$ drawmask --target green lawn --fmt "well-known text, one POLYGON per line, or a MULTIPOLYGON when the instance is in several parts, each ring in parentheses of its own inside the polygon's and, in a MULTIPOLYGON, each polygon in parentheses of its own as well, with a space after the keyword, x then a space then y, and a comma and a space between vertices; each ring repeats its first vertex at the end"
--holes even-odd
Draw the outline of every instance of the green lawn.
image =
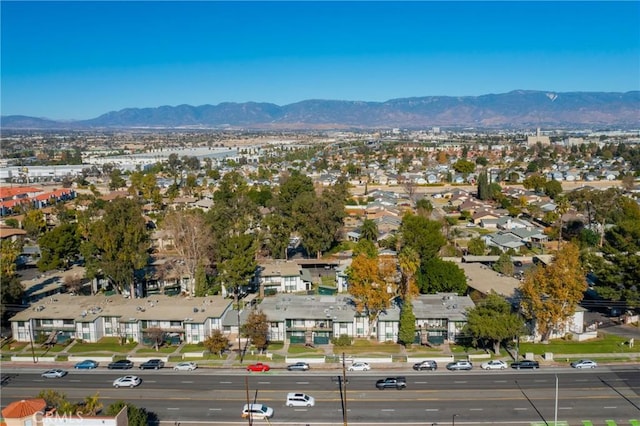
POLYGON ((339 347, 334 347, 334 354, 339 355, 343 352, 350 355, 356 354, 360 355, 365 354, 370 354, 373 356, 381 354, 390 355, 401 353, 401 345, 389 342, 381 343, 373 340, 363 339, 356 339, 351 346, 339 347))
POLYGON ((209 350, 202 345, 194 344, 184 344, 181 349, 180 351, 181 353, 192 352, 202 352, 207 351, 209 350))
POLYGON ((601 334, 597 339, 581 342, 567 341, 559 339, 555 340, 551 340, 548 344, 536 343, 520 343, 519 352, 522 354, 529 352, 540 355, 546 352, 561 354, 585 354, 608 353, 632 353, 640 351, 636 348, 630 348, 624 344, 627 339, 609 334, 601 334))
POLYGON ((311 356, 324 353, 324 349, 316 347, 314 348, 299 344, 294 344, 289 346, 287 353, 292 354, 304 356, 307 355, 311 355, 311 356))
POLYGON ((137 350, 136 353, 150 353, 167 354, 175 352, 176 348, 177 347, 163 347, 165 346, 158 348, 157 352, 156 349, 152 347, 144 347, 137 350))
POLYGON ((137 347, 138 343, 128 343, 121 345, 118 338, 109 338, 102 338, 98 343, 77 343, 68 349, 68 353, 101 352, 123 353, 131 351, 137 347))

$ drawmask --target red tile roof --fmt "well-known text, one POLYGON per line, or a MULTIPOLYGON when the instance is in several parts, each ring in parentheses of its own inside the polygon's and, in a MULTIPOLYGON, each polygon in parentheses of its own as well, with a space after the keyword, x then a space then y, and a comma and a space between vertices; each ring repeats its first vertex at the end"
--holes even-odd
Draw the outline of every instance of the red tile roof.
POLYGON ((46 407, 46 403, 45 400, 41 398, 33 399, 17 401, 11 403, 2 410, 2 416, 6 419, 19 419, 31 416, 40 411, 44 411, 46 407))

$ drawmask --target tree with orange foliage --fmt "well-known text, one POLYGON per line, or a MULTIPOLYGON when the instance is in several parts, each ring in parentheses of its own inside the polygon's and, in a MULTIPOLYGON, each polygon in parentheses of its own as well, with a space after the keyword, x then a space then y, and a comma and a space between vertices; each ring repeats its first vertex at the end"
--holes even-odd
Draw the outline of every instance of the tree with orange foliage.
POLYGON ((584 292, 587 288, 585 274, 579 260, 579 251, 577 246, 571 243, 567 243, 557 252, 554 262, 547 266, 541 264, 536 266, 526 275, 520 290, 522 295, 521 308, 523 315, 528 319, 534 321, 543 342, 548 342, 552 331, 564 328, 568 320, 575 312, 577 304, 582 300, 584 292))

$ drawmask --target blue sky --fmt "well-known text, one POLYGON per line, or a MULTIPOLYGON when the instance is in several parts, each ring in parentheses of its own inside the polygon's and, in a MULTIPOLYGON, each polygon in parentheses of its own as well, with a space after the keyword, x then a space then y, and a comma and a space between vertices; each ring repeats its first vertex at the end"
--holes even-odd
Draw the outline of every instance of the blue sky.
POLYGON ((640 2, 519 1, 381 2, 178 2, 158 1, 103 2, 85 1, 57 2, 1 1, 1 115, 19 114, 56 119, 87 119, 122 108, 188 104, 195 105, 253 101, 283 105, 309 99, 377 101, 414 96, 446 95, 459 96, 502 93, 518 89, 554 91, 640 91, 640 2))

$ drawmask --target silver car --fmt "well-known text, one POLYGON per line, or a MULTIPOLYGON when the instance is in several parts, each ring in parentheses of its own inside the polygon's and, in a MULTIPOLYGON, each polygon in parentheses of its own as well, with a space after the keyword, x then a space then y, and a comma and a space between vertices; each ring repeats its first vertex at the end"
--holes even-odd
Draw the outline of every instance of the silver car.
POLYGON ((59 378, 64 377, 67 373, 67 371, 60 369, 52 369, 46 371, 41 374, 42 377, 49 378, 59 378))
POLYGON ((586 359, 583 360, 575 361, 571 363, 571 367, 579 369, 588 368, 596 368, 598 364, 594 361, 586 359))

